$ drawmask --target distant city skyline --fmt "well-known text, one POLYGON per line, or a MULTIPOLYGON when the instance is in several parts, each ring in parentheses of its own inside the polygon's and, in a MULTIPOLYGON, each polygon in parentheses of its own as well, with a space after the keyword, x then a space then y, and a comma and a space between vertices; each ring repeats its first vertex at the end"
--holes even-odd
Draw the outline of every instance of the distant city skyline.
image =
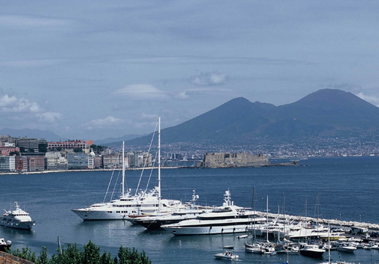
POLYGON ((177 125, 204 113, 236 97, 244 97, 253 102, 257 101, 279 105, 292 103, 311 93, 324 88, 334 88, 350 92, 375 105, 379 105, 379 79, 377 68, 379 57, 377 29, 379 3, 375 1, 319 1, 315 2, 298 0, 280 1, 153 1, 134 2, 130 1, 38 1, 28 2, 0 0, 0 40, 2 44, 0 51, 0 128, 49 130, 64 138, 82 138, 96 140, 132 134, 148 134, 154 130, 159 115, 162 119, 162 128, 177 125))

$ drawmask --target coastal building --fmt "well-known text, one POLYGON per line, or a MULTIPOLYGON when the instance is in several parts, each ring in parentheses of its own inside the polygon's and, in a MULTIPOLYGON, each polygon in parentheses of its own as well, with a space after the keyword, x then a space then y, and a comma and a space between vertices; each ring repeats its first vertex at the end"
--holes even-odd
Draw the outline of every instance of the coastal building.
POLYGON ((14 172, 15 170, 15 156, 0 156, 0 172, 14 172))
POLYGON ((15 141, 15 145, 20 148, 21 152, 46 152, 47 150, 47 141, 44 139, 29 138, 23 137, 25 138, 16 138, 15 141))
POLYGON ((152 166, 152 155, 151 153, 143 152, 131 152, 127 153, 128 162, 128 166, 132 168, 145 167, 143 166, 147 167, 152 166))
POLYGON ((94 169, 95 167, 95 153, 91 151, 88 156, 88 168, 90 169, 94 169))
POLYGON ((27 157, 28 163, 28 171, 31 172, 40 171, 44 171, 45 169, 45 160, 44 156, 29 156, 27 157))
POLYGON ((94 167, 95 169, 102 168, 103 166, 102 160, 102 156, 100 155, 96 155, 94 158, 94 167))
POLYGON ((27 172, 28 170, 28 160, 26 156, 15 156, 15 170, 18 172, 27 172))
POLYGON ((270 162, 267 156, 262 154, 257 155, 253 155, 248 153, 206 153, 203 160, 199 166, 209 168, 232 167, 240 167, 261 166, 270 165, 270 162))
POLYGON ((122 168, 122 163, 121 154, 106 154, 108 155, 103 155, 102 158, 103 168, 106 169, 111 169, 122 168))
POLYGON ((18 147, 10 146, 8 145, 15 145, 13 144, 3 144, 7 146, 1 146, 0 149, 0 155, 3 156, 8 156, 12 154, 10 153, 20 153, 20 149, 18 147))
POLYGON ((46 169, 49 170, 67 170, 68 166, 67 160, 63 155, 61 152, 56 151, 54 152, 47 152, 45 155, 45 161, 46 169))
POLYGON ((59 150, 74 149, 81 149, 83 153, 84 152, 88 154, 90 151, 90 146, 93 145, 93 140, 66 140, 68 141, 52 142, 48 142, 47 145, 48 150, 59 150))
POLYGON ((69 169, 87 169, 88 167, 88 154, 80 152, 78 153, 72 152, 74 153, 67 153, 68 170, 69 169))

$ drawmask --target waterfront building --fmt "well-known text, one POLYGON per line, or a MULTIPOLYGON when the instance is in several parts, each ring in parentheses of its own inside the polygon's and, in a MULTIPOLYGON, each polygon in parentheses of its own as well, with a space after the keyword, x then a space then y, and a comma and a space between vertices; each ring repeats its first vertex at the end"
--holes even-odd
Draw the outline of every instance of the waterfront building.
POLYGON ((88 156, 88 168, 90 169, 94 169, 95 167, 95 153, 92 151, 91 151, 88 156))
POLYGON ((122 160, 121 158, 122 154, 106 154, 108 155, 103 155, 102 158, 103 166, 105 169, 109 169, 122 168, 122 160))
POLYGON ((0 156, 0 172, 14 172, 15 170, 15 156, 0 156))
POLYGON ((45 155, 45 161, 46 169, 49 170, 67 170, 68 167, 67 160, 63 155, 61 152, 47 152, 45 155))
POLYGON ((99 169, 97 168, 102 168, 103 166, 102 160, 102 156, 100 155, 96 155, 94 158, 94 168, 99 169))
POLYGON ((28 170, 28 160, 26 156, 15 156, 15 170, 18 172, 27 172, 28 170))
POLYGON ((45 160, 44 156, 29 156, 27 157, 28 163, 28 171, 31 172, 40 171, 44 171, 45 169, 45 160))
POLYGON ((80 152, 81 153, 77 153, 73 152, 74 153, 67 153, 68 170, 69 169, 87 169, 88 167, 88 154, 80 152))
POLYGON ((201 165, 203 167, 211 168, 226 167, 238 167, 259 166, 270 165, 270 162, 267 156, 262 154, 254 155, 247 153, 206 153, 203 161, 201 165))
POLYGON ((20 148, 21 151, 24 152, 46 152, 47 150, 47 141, 44 139, 29 138, 23 137, 25 138, 16 138, 15 141, 15 145, 20 148))

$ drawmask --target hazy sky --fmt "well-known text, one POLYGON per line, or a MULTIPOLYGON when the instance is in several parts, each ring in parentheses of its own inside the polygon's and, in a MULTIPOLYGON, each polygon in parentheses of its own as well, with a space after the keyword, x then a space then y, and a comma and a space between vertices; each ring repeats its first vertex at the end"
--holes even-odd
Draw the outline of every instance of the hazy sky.
POLYGON ((174 1, 157 0, 151 1, 82 1, 34 1, 0 0, 0 128, 25 128, 46 129, 66 138, 98 139, 125 135, 151 133, 154 129, 157 117, 161 115, 163 128, 179 124, 214 108, 236 97, 244 97, 253 102, 257 101, 280 105, 294 102, 315 91, 325 88, 336 88, 351 92, 374 104, 379 106, 379 1, 308 1, 304 0, 294 1, 239 1, 208 0, 174 1))

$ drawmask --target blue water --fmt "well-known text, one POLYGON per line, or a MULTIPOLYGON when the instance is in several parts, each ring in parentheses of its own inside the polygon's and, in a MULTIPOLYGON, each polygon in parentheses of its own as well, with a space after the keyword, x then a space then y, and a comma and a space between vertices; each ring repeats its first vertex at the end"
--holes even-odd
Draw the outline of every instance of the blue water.
MULTIPOLYGON (((222 251, 222 245, 234 245, 241 262, 250 263, 283 263, 286 259, 285 255, 267 256, 258 256, 244 252, 244 240, 237 240, 234 235, 175 237, 164 231, 149 232, 138 226, 132 226, 126 221, 84 222, 70 210, 74 208, 80 208, 92 203, 102 201, 111 176, 111 172, 72 172, 25 175, 0 176, 0 209, 10 209, 14 201, 18 201, 21 207, 29 212, 37 224, 31 232, 16 230, 0 227, 0 236, 13 241, 12 249, 28 246, 38 254, 45 245, 51 255, 56 253, 58 235, 63 243, 71 243, 86 244, 89 240, 115 255, 120 245, 146 251, 153 263, 223 263, 214 259, 214 254, 222 251)), ((379 223, 379 157, 356 157, 350 158, 312 159, 301 161, 299 167, 274 167, 219 169, 162 169, 162 196, 189 201, 194 189, 200 197, 199 204, 222 205, 224 191, 230 189, 234 203, 241 206, 252 206, 252 194, 255 187, 255 209, 266 211, 266 195, 269 199, 269 208, 271 212, 276 212, 285 206, 285 212, 289 214, 316 217, 379 223), (316 211, 317 196, 319 207, 316 211)), ((354 254, 332 252, 332 258, 363 263, 375 263, 379 258, 379 251, 356 250, 354 254)), ((128 188, 135 189, 141 171, 126 171, 128 188)), ((290 263, 319 263, 320 261, 300 256, 290 256, 290 263)), ((145 187, 148 175, 142 179, 141 186, 145 187)), ((152 175, 151 185, 156 183, 156 174, 152 175)))

